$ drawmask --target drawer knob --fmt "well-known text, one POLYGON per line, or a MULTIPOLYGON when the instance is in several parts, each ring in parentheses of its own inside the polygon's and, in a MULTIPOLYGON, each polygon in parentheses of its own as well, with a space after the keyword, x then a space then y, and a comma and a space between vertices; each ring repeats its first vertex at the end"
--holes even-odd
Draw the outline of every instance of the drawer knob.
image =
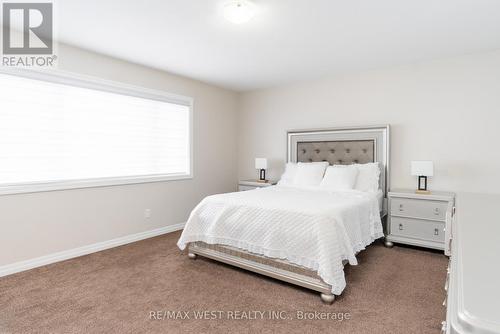
POLYGON ((439 229, 437 228, 435 228, 434 233, 434 235, 437 235, 435 236, 439 235, 439 229))
POLYGON ((434 214, 437 215, 441 214, 440 213, 440 212, 439 208, 435 208, 434 210, 434 214))
POLYGON ((399 207, 399 211, 403 211, 404 209, 404 208, 403 204, 400 204, 399 207))
POLYGON ((399 230, 403 230, 403 224, 400 223, 399 226, 399 230))

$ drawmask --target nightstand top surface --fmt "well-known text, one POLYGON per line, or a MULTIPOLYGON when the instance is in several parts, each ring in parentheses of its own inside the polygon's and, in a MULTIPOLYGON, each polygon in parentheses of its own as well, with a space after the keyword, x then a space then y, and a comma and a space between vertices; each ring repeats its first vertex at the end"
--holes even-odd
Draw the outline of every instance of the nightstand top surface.
POLYGON ((278 182, 274 180, 267 180, 267 182, 260 182, 254 179, 252 180, 240 180, 238 184, 241 185, 254 186, 258 187, 262 187, 274 185, 278 182))
POLYGON ((422 194, 416 193, 414 189, 391 189, 388 194, 389 197, 400 197, 420 199, 439 200, 453 200, 455 197, 455 193, 451 192, 437 191, 431 191, 430 194, 422 194))

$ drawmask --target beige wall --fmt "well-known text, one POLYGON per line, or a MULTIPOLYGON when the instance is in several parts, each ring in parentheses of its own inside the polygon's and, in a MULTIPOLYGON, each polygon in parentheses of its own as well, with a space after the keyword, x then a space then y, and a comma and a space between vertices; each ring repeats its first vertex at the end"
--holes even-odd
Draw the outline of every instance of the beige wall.
POLYGON ((430 182, 430 188, 438 190, 490 192, 499 192, 500 186, 500 138, 500 51, 417 64, 401 67, 377 70, 247 93, 241 95, 238 134, 239 177, 256 177, 253 161, 254 157, 267 157, 273 161, 268 176, 278 178, 281 173, 286 154, 286 130, 291 129, 335 127, 353 125, 390 124, 392 132, 391 145, 392 164, 391 187, 416 187, 416 179, 410 175, 409 165, 411 160, 433 160, 435 164, 435 176, 430 182))
POLYGON ((193 97, 194 101, 194 179, 188 180, 120 186, 0 196, 0 266, 49 254, 157 228, 185 222, 191 209, 206 195, 235 190, 237 181, 236 172, 236 112, 237 94, 217 87, 77 49, 61 45, 59 51, 59 69, 193 97), (145 220, 143 211, 147 208, 151 209, 151 218, 145 220))

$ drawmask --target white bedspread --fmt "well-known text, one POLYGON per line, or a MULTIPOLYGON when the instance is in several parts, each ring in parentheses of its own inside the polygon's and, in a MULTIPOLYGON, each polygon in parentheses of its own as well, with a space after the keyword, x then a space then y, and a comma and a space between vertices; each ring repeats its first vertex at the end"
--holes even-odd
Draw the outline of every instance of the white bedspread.
POLYGON ((177 245, 180 249, 184 249, 188 243, 198 241, 214 244, 228 245, 273 258, 285 259, 292 263, 314 270, 327 283, 332 285, 332 293, 339 295, 346 286, 342 261, 347 260, 352 266, 357 264, 355 254, 383 235, 376 193, 366 193, 357 191, 335 192, 315 189, 308 189, 279 186, 275 186, 248 191, 206 196, 192 212, 177 245))

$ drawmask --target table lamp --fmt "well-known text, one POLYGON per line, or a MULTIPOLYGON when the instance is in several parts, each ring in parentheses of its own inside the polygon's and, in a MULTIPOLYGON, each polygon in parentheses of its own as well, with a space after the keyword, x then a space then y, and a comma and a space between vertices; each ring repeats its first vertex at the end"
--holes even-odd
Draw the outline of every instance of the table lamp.
POLYGON ((267 159, 265 158, 256 158, 255 161, 255 168, 259 170, 259 182, 266 182, 265 174, 267 167, 267 159))

